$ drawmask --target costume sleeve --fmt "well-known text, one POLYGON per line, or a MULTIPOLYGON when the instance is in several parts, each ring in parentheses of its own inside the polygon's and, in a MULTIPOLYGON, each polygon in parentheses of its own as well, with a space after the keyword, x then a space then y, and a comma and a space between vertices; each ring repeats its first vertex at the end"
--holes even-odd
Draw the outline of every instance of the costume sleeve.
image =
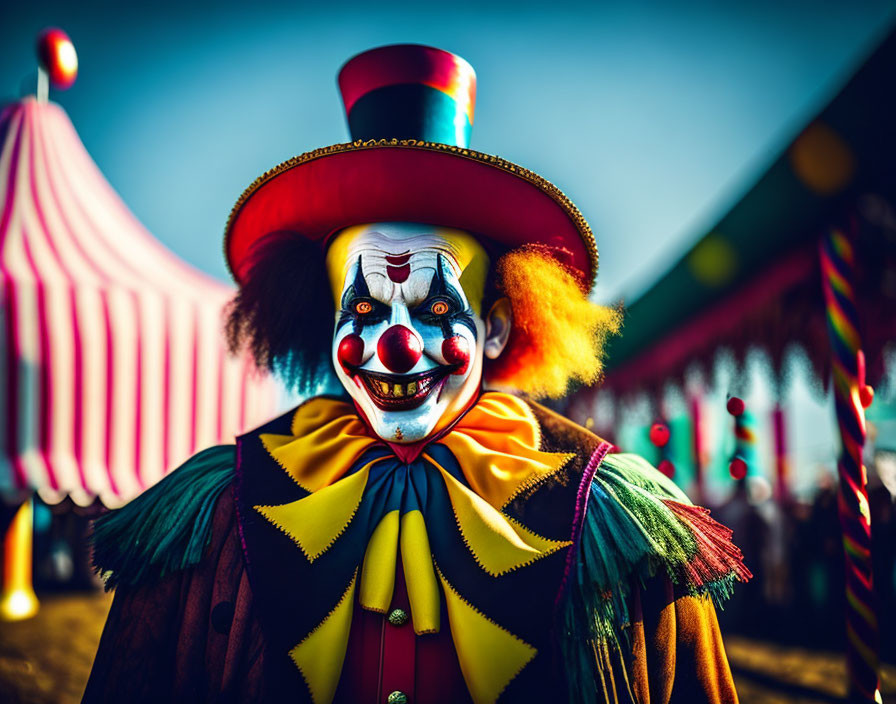
POLYGON ((675 702, 737 702, 713 607, 729 597, 736 581, 745 581, 751 576, 731 539, 731 531, 711 519, 707 510, 693 505, 676 485, 638 456, 622 454, 607 456, 594 475, 579 539, 575 574, 570 576, 564 604, 561 642, 572 700, 589 704, 607 701, 671 704, 675 702))
POLYGON ((139 587, 123 586, 117 590, 103 632, 83 699, 85 703, 125 701, 167 701, 173 692, 175 643, 178 630, 178 615, 181 605, 182 573, 173 573, 154 585, 146 585, 139 587))
POLYGON ((202 453, 140 497, 139 505, 131 504, 103 519, 94 537, 99 558, 94 557, 97 568, 112 578, 116 591, 84 697, 83 702, 261 701, 263 640, 256 616, 239 538, 233 499, 228 486, 233 469, 233 447, 202 453))
POLYGON ((723 644, 712 599, 705 595, 678 594, 667 577, 657 577, 644 588, 633 588, 629 646, 631 650, 631 686, 637 702, 656 704, 686 704, 707 702, 722 704, 735 704, 738 700, 723 644))

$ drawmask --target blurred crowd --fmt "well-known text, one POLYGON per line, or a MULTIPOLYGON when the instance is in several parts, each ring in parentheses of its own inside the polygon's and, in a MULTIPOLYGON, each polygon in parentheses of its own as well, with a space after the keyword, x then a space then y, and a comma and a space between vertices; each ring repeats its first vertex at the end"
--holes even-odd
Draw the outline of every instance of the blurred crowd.
MULTIPOLYGON (((746 563, 755 576, 748 585, 740 585, 720 616, 723 631, 752 636, 780 643, 829 650, 841 650, 845 643, 844 555, 839 521, 836 477, 830 472, 822 472, 811 501, 790 500, 779 502, 764 495, 757 501, 748 480, 739 482, 730 498, 713 511, 713 516, 734 530, 734 541, 743 550, 746 563)), ((889 662, 896 660, 896 522, 894 518, 894 497, 875 471, 870 471, 868 494, 871 517, 875 589, 881 637, 881 657, 889 662)))

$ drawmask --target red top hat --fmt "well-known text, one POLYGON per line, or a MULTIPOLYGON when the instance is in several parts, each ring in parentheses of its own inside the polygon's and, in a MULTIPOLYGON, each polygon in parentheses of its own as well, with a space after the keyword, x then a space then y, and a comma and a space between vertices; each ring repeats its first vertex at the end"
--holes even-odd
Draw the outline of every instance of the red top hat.
POLYGON ((589 291, 593 285, 599 260, 593 234, 579 210, 560 190, 537 174, 500 158, 467 149, 475 104, 475 72, 464 59, 448 52, 419 45, 393 45, 374 49, 352 58, 340 71, 339 81, 353 142, 326 147, 292 158, 262 175, 243 193, 232 210, 225 232, 225 252, 233 277, 241 283, 247 274, 252 244, 270 232, 287 230, 323 244, 332 233, 349 226, 373 222, 417 222, 465 230, 508 248, 529 244, 539 245, 567 267, 589 291))

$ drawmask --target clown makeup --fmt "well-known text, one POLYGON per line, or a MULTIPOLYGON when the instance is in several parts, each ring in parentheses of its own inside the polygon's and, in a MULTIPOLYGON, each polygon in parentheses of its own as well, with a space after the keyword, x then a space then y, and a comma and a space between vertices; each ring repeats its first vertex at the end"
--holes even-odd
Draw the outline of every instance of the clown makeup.
POLYGON ((380 223, 349 228, 335 237, 327 253, 327 264, 337 309, 332 351, 337 376, 366 417, 376 434, 387 441, 402 443, 417 442, 447 426, 475 400, 481 383, 485 327, 480 311, 488 263, 487 255, 473 237, 465 232, 409 223, 380 223))

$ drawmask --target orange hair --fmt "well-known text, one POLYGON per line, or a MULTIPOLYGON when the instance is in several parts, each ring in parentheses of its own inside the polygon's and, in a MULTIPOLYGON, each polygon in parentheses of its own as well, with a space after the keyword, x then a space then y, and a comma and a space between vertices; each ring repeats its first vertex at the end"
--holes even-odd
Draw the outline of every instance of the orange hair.
POLYGON ((592 384, 601 377, 604 345, 608 336, 617 333, 621 326, 621 311, 591 302, 574 277, 556 260, 533 247, 524 247, 505 254, 497 262, 497 285, 510 302, 513 317, 511 331, 507 346, 499 358, 489 362, 486 372, 488 383, 501 387, 511 387, 535 397, 558 397, 566 393, 571 382, 592 384))

